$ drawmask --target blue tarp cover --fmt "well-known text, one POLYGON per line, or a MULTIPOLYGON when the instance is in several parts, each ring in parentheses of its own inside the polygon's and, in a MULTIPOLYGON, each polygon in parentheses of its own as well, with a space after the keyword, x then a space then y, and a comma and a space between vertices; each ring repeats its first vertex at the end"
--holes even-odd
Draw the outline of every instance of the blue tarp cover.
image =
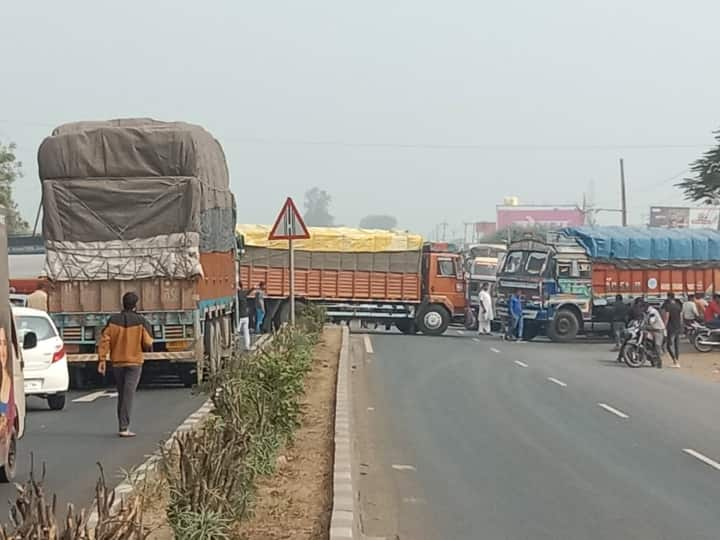
POLYGON ((572 227, 561 230, 565 235, 576 238, 591 258, 606 259, 679 262, 684 261, 720 261, 720 232, 708 229, 675 229, 628 227, 572 227))

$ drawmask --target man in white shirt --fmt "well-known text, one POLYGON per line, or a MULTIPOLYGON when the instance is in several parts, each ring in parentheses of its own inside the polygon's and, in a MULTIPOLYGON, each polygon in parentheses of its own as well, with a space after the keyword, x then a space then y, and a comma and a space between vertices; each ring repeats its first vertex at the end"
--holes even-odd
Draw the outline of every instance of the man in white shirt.
POLYGON ((700 320, 702 318, 700 314, 696 303, 694 298, 691 294, 683 304, 682 309, 682 315, 683 323, 687 324, 692 321, 700 320))
POLYGON ((656 368, 661 369, 664 352, 663 349, 663 344, 665 336, 665 332, 666 328, 662 317, 657 309, 646 303, 645 318, 645 328, 651 335, 657 356, 657 360, 655 364, 656 368))
POLYGON ((479 293, 478 331, 480 335, 491 335, 491 324, 494 315, 493 312, 492 300, 489 291, 489 287, 487 283, 484 283, 479 293))

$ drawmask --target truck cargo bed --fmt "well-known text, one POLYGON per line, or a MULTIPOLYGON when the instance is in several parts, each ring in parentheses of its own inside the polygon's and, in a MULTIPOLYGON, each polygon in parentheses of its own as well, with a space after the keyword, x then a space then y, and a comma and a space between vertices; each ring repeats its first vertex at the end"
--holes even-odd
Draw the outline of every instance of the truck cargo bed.
POLYGON ((650 296, 672 292, 677 294, 700 293, 710 293, 714 291, 720 291, 720 268, 636 268, 623 268, 607 263, 594 263, 592 267, 592 286, 594 295, 598 296, 620 294, 627 294, 635 296, 644 295, 650 296))

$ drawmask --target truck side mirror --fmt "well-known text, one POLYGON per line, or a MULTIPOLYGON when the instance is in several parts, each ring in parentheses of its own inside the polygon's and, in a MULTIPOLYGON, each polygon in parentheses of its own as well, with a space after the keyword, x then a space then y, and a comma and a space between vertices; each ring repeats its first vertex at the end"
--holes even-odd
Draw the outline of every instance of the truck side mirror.
POLYGON ((37 336, 35 332, 26 332, 23 338, 23 344, 22 348, 25 350, 29 350, 35 348, 37 345, 37 336))

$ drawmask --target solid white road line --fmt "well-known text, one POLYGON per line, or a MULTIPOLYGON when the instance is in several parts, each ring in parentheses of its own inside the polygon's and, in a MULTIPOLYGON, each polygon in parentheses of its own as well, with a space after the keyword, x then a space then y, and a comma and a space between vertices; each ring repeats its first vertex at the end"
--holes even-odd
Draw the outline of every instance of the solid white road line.
POLYGON ((393 464, 392 467, 394 470, 403 471, 416 471, 416 469, 414 466, 410 465, 397 464, 393 464))
POLYGON ((500 350, 499 350, 495 348, 491 348, 490 350, 495 353, 500 353, 500 350))
POLYGON ((514 363, 519 366, 525 368, 529 367, 527 366, 529 365, 521 361, 515 360, 514 363))
POLYGON ((682 450, 688 454, 692 456, 706 464, 720 471, 720 463, 717 462, 692 449, 686 448, 682 450))
POLYGON ((619 417, 624 419, 628 419, 629 415, 604 403, 598 403, 597 405, 607 411, 619 417))
POLYGON ((364 343, 367 354, 374 354, 374 350, 369 336, 368 335, 364 335, 364 343))
POLYGON ((88 402, 93 402, 99 398, 104 397, 112 398, 117 397, 117 392, 114 392, 106 390, 102 390, 88 394, 72 400, 74 402, 79 402, 83 403, 88 402))
POLYGON ((556 384, 562 387, 567 387, 567 384, 553 377, 548 377, 547 380, 556 384))

